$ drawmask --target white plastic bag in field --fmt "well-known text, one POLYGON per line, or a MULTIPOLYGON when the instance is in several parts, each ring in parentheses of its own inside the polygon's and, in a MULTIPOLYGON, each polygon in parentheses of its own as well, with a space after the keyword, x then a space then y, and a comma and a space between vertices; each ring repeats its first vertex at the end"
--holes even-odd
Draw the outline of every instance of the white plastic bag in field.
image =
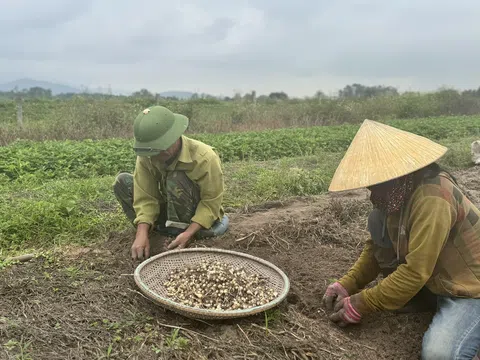
POLYGON ((480 140, 476 140, 471 144, 471 148, 472 160, 476 165, 480 165, 480 140))

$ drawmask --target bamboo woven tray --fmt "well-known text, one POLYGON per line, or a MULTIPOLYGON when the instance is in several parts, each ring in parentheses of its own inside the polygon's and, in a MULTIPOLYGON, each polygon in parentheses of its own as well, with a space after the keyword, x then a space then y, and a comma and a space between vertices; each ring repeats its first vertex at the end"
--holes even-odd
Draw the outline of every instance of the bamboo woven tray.
POLYGON ((189 318, 206 319, 222 319, 246 317, 265 311, 276 306, 284 300, 290 290, 290 283, 288 278, 282 270, 267 261, 244 253, 227 250, 210 248, 189 248, 185 249, 168 251, 152 257, 139 264, 134 273, 134 279, 143 294, 157 304, 163 307, 189 318), (211 260, 220 261, 237 266, 242 266, 249 272, 263 276, 267 279, 267 285, 273 288, 278 294, 277 298, 266 304, 246 309, 232 310, 216 310, 196 308, 177 303, 168 298, 167 292, 163 284, 172 270, 199 263, 204 260, 211 260))

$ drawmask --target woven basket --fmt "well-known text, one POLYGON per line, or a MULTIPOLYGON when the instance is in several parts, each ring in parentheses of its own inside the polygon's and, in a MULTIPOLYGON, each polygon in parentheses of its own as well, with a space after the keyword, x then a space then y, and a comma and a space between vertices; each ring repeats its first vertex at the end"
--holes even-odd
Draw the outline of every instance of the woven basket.
POLYGON ((220 249, 206 248, 187 248, 187 249, 168 251, 152 257, 141 263, 136 269, 134 275, 135 282, 145 296, 161 306, 189 318, 206 319, 223 319, 244 317, 253 315, 275 307, 284 300, 288 293, 290 286, 289 280, 282 270, 265 260, 243 253, 220 249), (163 284, 168 278, 170 271, 199 263, 205 260, 221 261, 236 266, 243 266, 246 271, 263 276, 267 279, 267 286, 271 287, 279 294, 276 299, 266 304, 246 309, 232 310, 214 310, 191 307, 175 302, 168 298, 167 292, 163 284))

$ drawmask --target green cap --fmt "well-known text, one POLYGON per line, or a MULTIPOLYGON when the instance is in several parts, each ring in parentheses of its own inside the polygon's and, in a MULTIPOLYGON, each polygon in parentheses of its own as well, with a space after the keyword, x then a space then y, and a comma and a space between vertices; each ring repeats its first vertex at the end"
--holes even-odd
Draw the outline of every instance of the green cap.
POLYGON ((188 126, 189 122, 188 118, 183 115, 174 113, 168 109, 162 106, 153 106, 144 110, 138 115, 134 121, 134 135, 135 139, 134 146, 134 150, 138 156, 153 156, 158 155, 160 151, 165 150, 171 146, 184 133, 188 126))

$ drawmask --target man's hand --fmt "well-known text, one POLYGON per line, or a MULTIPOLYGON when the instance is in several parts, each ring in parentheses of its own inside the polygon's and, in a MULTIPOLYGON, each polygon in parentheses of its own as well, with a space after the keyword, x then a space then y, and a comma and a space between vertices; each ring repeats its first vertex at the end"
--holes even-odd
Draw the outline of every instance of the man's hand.
POLYGON ((143 258, 147 259, 150 255, 150 246, 148 234, 149 228, 149 224, 139 223, 137 229, 136 238, 131 248, 131 255, 133 260, 143 260, 143 258))
POLYGON ((343 298, 336 304, 334 309, 334 313, 329 317, 331 321, 337 323, 337 325, 341 327, 345 327, 350 324, 355 324, 360 322, 362 318, 361 310, 363 307, 362 299, 360 294, 356 294, 349 297, 343 298))
POLYGON ((343 298, 348 297, 349 295, 347 291, 339 282, 335 282, 327 287, 327 289, 322 299, 322 303, 327 309, 329 311, 333 310, 335 304, 343 298))
POLYGON ((183 232, 176 237, 175 240, 170 243, 167 247, 168 250, 175 249, 179 249, 186 248, 188 245, 192 237, 193 236, 186 232, 183 232))
POLYGON ((177 236, 175 240, 170 243, 167 247, 168 250, 186 248, 189 244, 190 241, 196 232, 200 230, 202 228, 201 225, 197 224, 198 223, 193 222, 185 231, 177 236))

